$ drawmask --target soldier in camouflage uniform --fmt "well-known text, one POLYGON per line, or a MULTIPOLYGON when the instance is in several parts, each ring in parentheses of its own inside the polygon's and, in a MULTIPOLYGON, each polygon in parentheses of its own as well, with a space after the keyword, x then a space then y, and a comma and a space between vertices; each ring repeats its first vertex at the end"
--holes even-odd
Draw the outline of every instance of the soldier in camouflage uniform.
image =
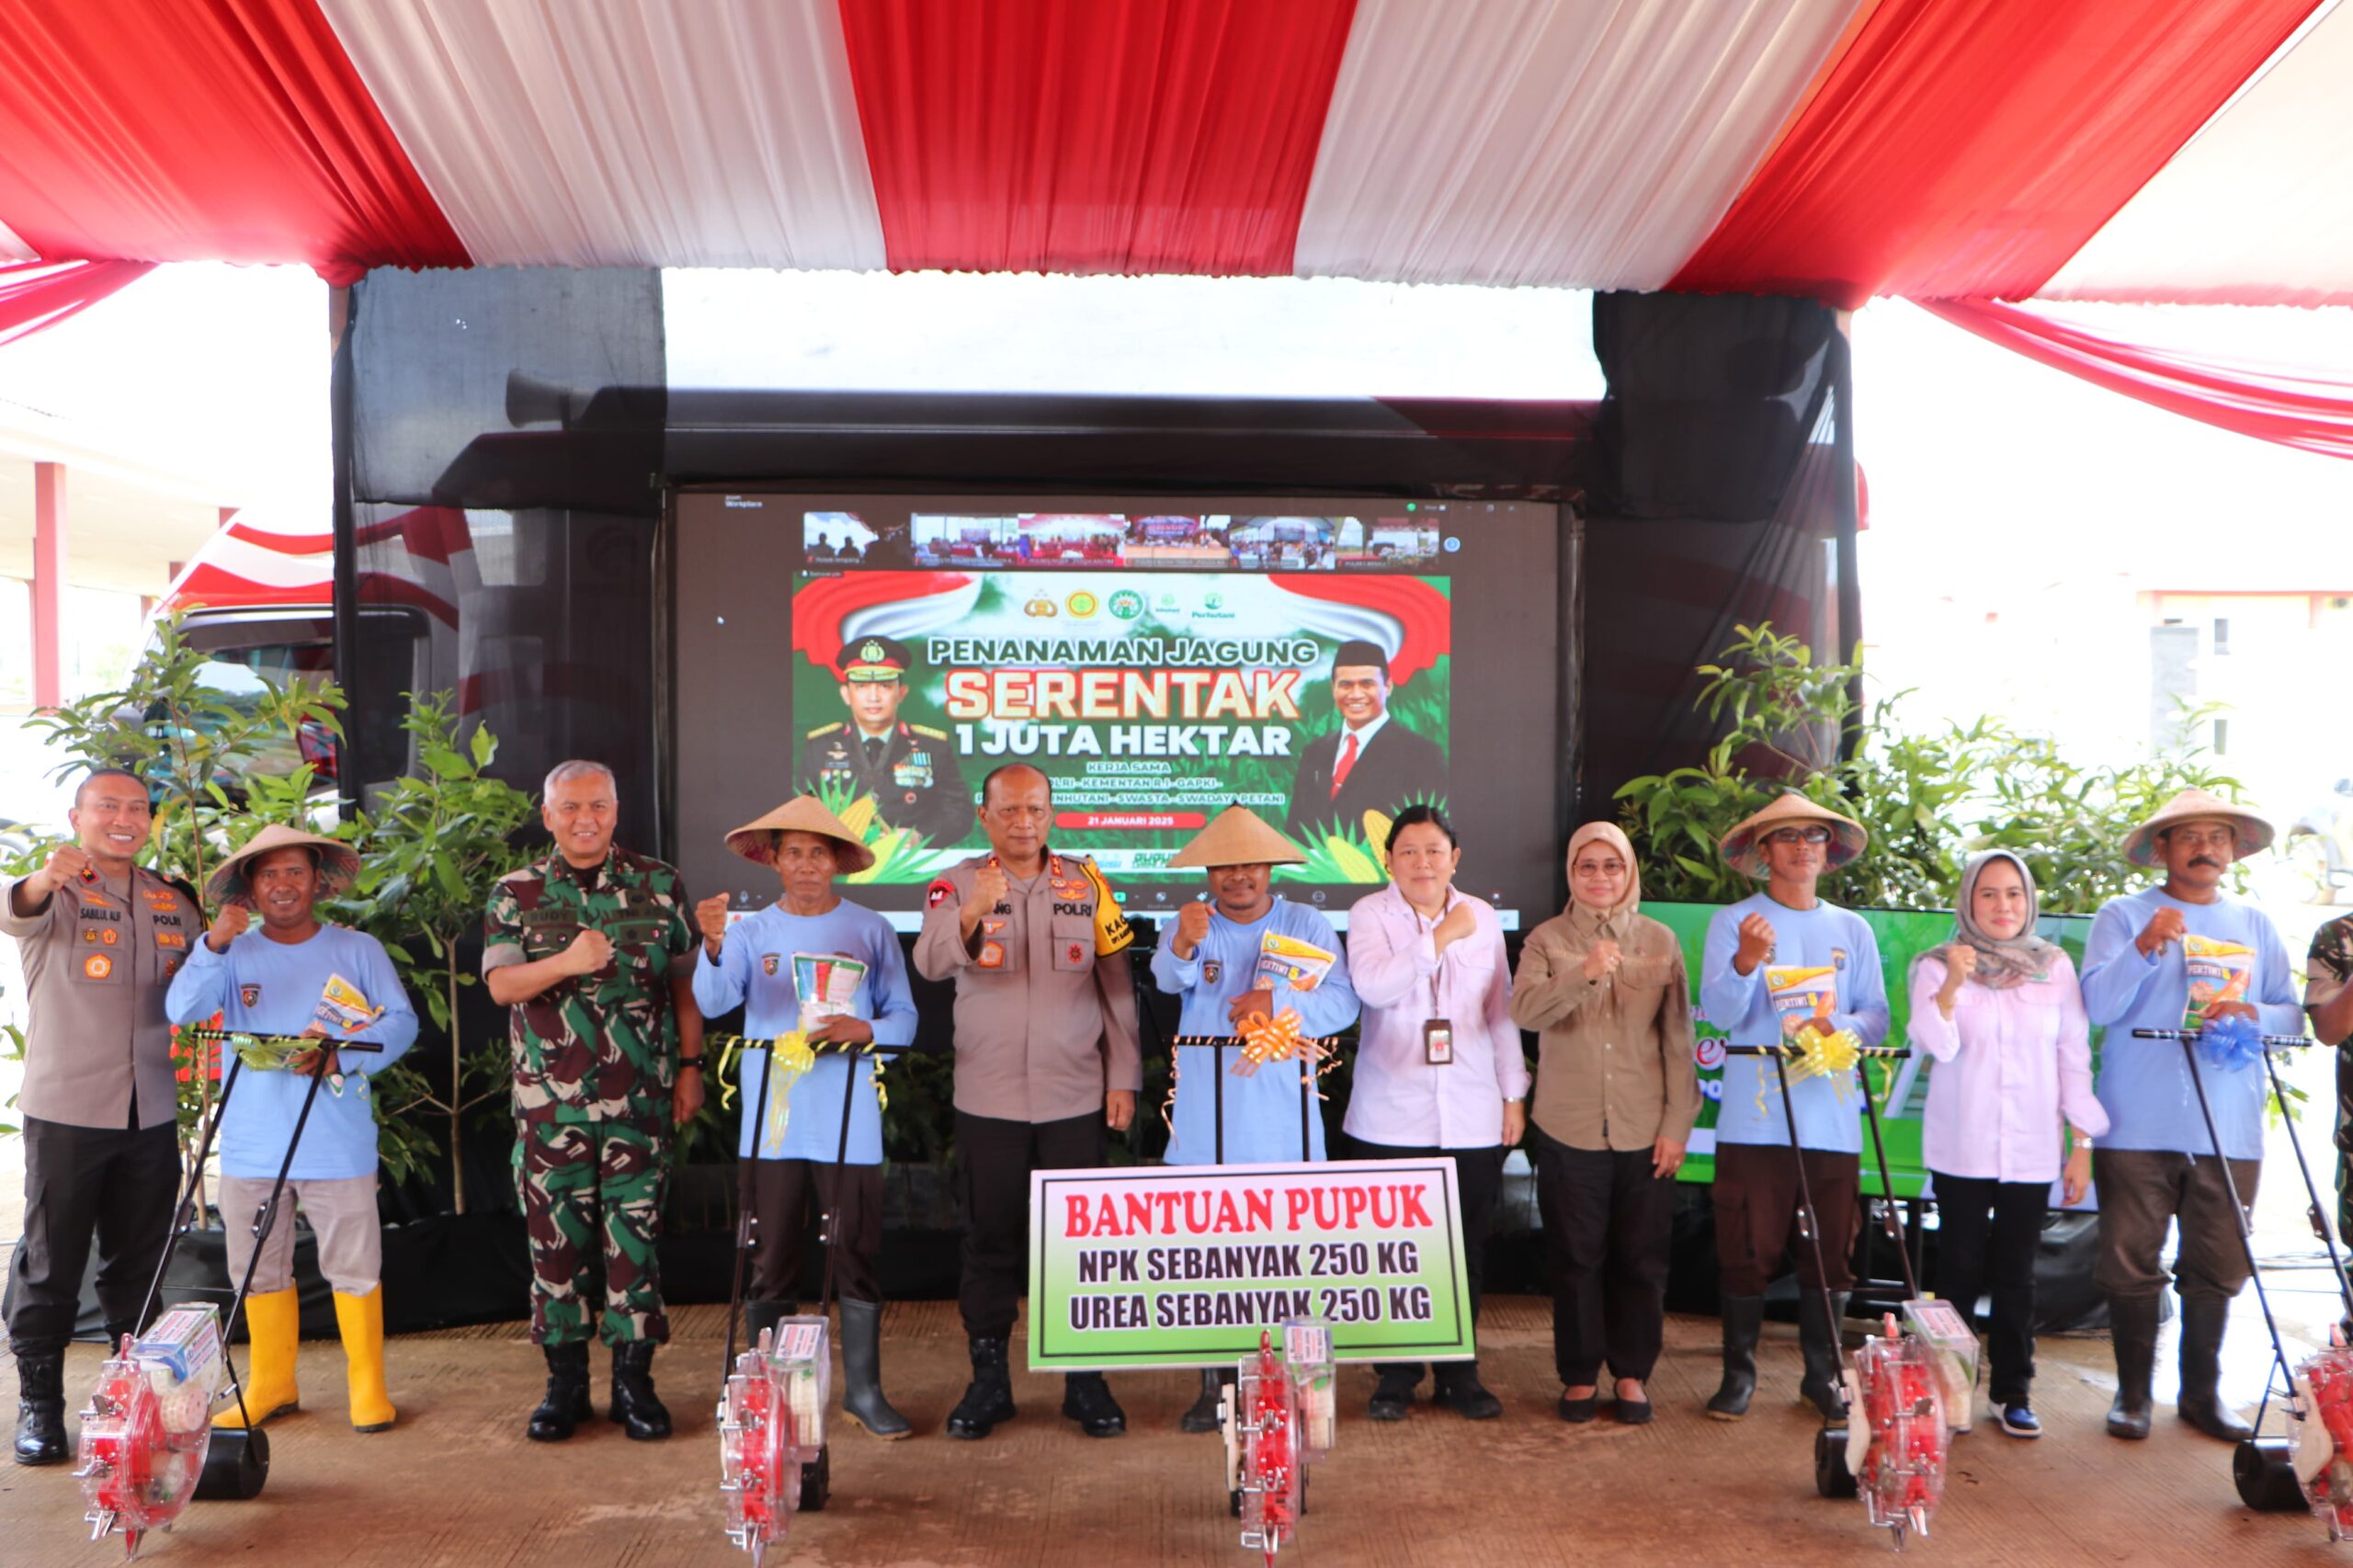
POLYGON ((533 1331, 550 1367, 549 1394, 529 1418, 529 1437, 560 1441, 588 1417, 588 1341, 598 1334, 613 1347, 611 1418, 638 1440, 667 1437, 671 1422, 655 1395, 649 1369, 655 1346, 668 1337, 655 1257, 672 1126, 690 1119, 701 1105, 701 1018, 691 995, 691 956, 699 944, 679 874, 670 866, 613 846, 618 806, 612 774, 601 763, 561 763, 547 779, 541 816, 556 843, 546 858, 499 881, 488 903, 483 963, 491 998, 509 1007, 517 1177, 531 1255, 533 1331))
POLYGON ((2344 915, 2323 925, 2314 934, 2308 953, 2304 1006, 2312 1020, 2313 1035, 2322 1044, 2337 1047, 2336 1086, 2340 1109, 2336 1138, 2337 1150, 2338 1234, 2353 1233, 2353 1181, 2348 1181, 2347 1156, 2353 1156, 2353 915, 2344 915))

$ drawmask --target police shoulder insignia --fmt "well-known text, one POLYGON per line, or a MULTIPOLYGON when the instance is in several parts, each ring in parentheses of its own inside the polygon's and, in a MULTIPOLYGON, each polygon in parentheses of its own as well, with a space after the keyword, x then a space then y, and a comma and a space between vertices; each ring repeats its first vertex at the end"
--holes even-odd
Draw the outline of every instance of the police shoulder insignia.
POLYGON ((926 908, 936 908, 955 892, 955 887, 950 878, 942 876, 933 881, 926 892, 926 908))
POLYGON ((949 738, 945 732, 935 728, 915 724, 905 726, 915 734, 936 740, 946 740, 949 738))
POLYGON ((813 739, 830 734, 846 728, 846 724, 836 722, 819 726, 808 732, 805 738, 813 739))

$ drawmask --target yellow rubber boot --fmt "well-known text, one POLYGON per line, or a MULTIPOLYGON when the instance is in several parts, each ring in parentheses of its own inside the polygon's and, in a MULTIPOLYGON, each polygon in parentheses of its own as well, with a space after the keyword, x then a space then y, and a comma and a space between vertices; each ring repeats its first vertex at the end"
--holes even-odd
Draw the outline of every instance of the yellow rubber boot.
POLYGON ((296 1290, 290 1286, 277 1292, 249 1296, 244 1303, 248 1339, 248 1361, 242 1410, 233 1396, 227 1408, 214 1417, 214 1427, 239 1429, 245 1426, 247 1414, 256 1426, 277 1415, 299 1409, 296 1368, 299 1336, 299 1306, 296 1290))
POLYGON ((388 1395, 385 1379, 381 1284, 361 1297, 335 1291, 334 1301, 346 1359, 350 1416, 353 1428, 365 1434, 391 1429, 397 1415, 388 1395))

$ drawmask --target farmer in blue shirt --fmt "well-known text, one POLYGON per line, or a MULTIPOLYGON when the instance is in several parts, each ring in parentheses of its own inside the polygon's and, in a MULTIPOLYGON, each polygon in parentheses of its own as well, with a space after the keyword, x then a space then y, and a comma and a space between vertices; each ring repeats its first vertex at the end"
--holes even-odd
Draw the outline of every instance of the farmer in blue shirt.
MULTIPOLYGON (((2165 1273, 2160 1256, 2169 1225, 2178 1221, 2180 1237, 2173 1278, 2181 1303, 2179 1416, 2210 1436, 2236 1443, 2251 1432, 2219 1398, 2220 1352, 2230 1303, 2249 1277, 2237 1223, 2179 1042, 2132 1039, 2134 1028, 2182 1029, 2194 999, 2188 948, 2219 945, 2229 952, 2201 951, 2199 1002, 2206 1017, 2245 1017, 2266 1033, 2302 1033, 2285 945, 2267 915, 2221 891, 2231 864, 2268 846, 2274 830, 2261 816, 2199 790, 2187 790, 2133 831, 2124 846, 2129 860, 2165 871, 2163 884, 2111 900, 2097 912, 2086 946, 2080 983, 2089 1021, 2105 1028, 2096 1092, 2111 1123, 2093 1156, 2100 1233, 2094 1283, 2108 1296, 2120 1387, 2106 1424, 2114 1437, 2143 1439, 2150 1430, 2154 1343, 2165 1273), (2228 975, 2219 994, 2209 997, 2205 976, 2228 975)), ((2197 1068, 2242 1200, 2252 1205, 2259 1178, 2266 1074, 2256 1065, 2221 1068, 2200 1056, 2197 1068)))
MULTIPOLYGON (((707 1017, 745 1006, 745 1035, 769 1041, 804 1031, 810 1047, 907 1046, 915 1040, 917 1020, 897 935, 882 915, 839 898, 832 879, 872 866, 874 855, 815 797, 801 796, 726 836, 730 850, 778 871, 780 900, 728 926, 728 894, 717 894, 696 906, 703 947, 693 974, 694 998, 707 1017)), ((833 1216, 829 1235, 840 1300, 845 1414, 877 1437, 904 1438, 911 1424, 886 1401, 878 1381, 881 1295, 876 1262, 882 1228, 882 1146, 873 1058, 826 1051, 788 1080, 790 1066, 768 1077, 778 1054, 765 1049, 745 1053, 739 1093, 743 1127, 737 1157, 753 1160, 756 1247, 746 1323, 752 1339, 791 1312, 810 1207, 833 1216), (853 1071, 847 1154, 841 1141, 846 1080, 853 1071), (754 1125, 767 1083, 764 1124, 754 1125)))
MULTIPOLYGON (((1172 868, 1203 868, 1211 901, 1187 903, 1152 959, 1152 977, 1162 991, 1181 998, 1180 1036, 1232 1037, 1254 1015, 1273 1018, 1287 1008, 1297 1013, 1303 1038, 1327 1038, 1355 1022, 1359 1006, 1348 980, 1344 946, 1324 915, 1269 892, 1272 868, 1306 859, 1297 847, 1245 808, 1233 803, 1167 862, 1172 868), (1313 981, 1267 949, 1287 938, 1317 949, 1330 967, 1313 981)), ((1219 1107, 1222 1108, 1222 1158, 1228 1163, 1320 1160, 1326 1156, 1321 1108, 1310 1101, 1303 1117, 1302 1074, 1314 1072, 1310 1062, 1286 1062, 1262 1072, 1244 1064, 1238 1051, 1204 1046, 1177 1048, 1170 1141, 1164 1158, 1167 1165, 1208 1165, 1220 1159, 1219 1107)), ((1221 1382, 1233 1377, 1232 1368, 1204 1369, 1200 1395, 1180 1421, 1183 1431, 1217 1431, 1221 1382)))
MULTIPOLYGON (((1727 1057, 1715 1135, 1715 1221, 1722 1293, 1724 1374, 1708 1413, 1725 1421, 1744 1416, 1755 1389, 1755 1350, 1761 1329, 1764 1293, 1786 1250, 1795 1250, 1801 1285, 1802 1392, 1830 1420, 1839 1413, 1839 1330, 1852 1282, 1848 1258, 1860 1224, 1859 1162, 1863 1085, 1855 1069, 1791 1081, 1790 1090, 1805 1174, 1819 1226, 1821 1264, 1795 1231, 1799 1192, 1778 1074, 1763 1057, 1727 1057), (1821 1303, 1825 1278, 1831 1299, 1827 1323, 1821 1303)), ((1789 792, 1731 829, 1719 846, 1727 862, 1768 887, 1711 916, 1702 954, 1700 996, 1703 1016, 1739 1044, 1764 1044, 1848 1031, 1868 1048, 1883 1042, 1891 1023, 1876 939, 1860 915, 1820 902, 1814 888, 1824 871, 1856 859, 1869 841, 1859 824, 1789 792)))
POLYGON ((252 1359, 242 1411, 233 1404, 214 1424, 238 1427, 297 1407, 298 1301, 292 1272, 295 1209, 299 1207, 317 1236, 321 1268, 330 1284, 347 1362, 349 1420, 362 1433, 387 1430, 396 1418, 385 1383, 377 1133, 369 1077, 399 1059, 416 1036, 418 1023, 390 958, 375 937, 317 919, 315 902, 346 888, 358 869, 356 853, 334 840, 271 824, 213 871, 204 890, 219 913, 168 988, 165 1012, 175 1025, 200 1023, 220 1012, 227 1030, 321 1040, 280 1071, 243 1067, 219 1133, 219 1206, 225 1222, 230 1278, 242 1278, 256 1243, 251 1231, 287 1153, 311 1077, 333 1075, 317 1096, 294 1153, 285 1196, 261 1248, 245 1309, 252 1359), (374 1017, 330 1025, 321 1000, 335 978, 358 992, 374 1017), (374 1042, 381 1051, 337 1052, 337 1040, 374 1042))

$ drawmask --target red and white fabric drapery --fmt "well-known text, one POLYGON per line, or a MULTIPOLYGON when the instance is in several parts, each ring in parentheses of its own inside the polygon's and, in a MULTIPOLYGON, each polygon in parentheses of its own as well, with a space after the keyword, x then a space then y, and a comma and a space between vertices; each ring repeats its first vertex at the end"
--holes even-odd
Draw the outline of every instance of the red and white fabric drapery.
POLYGON ((0 347, 38 333, 117 291, 151 269, 151 264, 123 261, 49 263, 28 262, 0 266, 0 347))
POLYGON ((2091 382, 2192 419, 2260 439, 2338 458, 2353 459, 2353 373, 2331 381, 2302 371, 2226 362, 2147 346, 2122 343, 2018 306, 1982 301, 1928 301, 1923 308, 1995 344, 2091 382))
POLYGON ((0 258, 302 261, 338 279, 375 266, 708 266, 1338 275, 1377 279, 1807 293, 1849 304, 1872 296, 2353 301, 2353 186, 2338 167, 2353 125, 2353 4, 2328 0, 13 0, 0 10, 0 258))

